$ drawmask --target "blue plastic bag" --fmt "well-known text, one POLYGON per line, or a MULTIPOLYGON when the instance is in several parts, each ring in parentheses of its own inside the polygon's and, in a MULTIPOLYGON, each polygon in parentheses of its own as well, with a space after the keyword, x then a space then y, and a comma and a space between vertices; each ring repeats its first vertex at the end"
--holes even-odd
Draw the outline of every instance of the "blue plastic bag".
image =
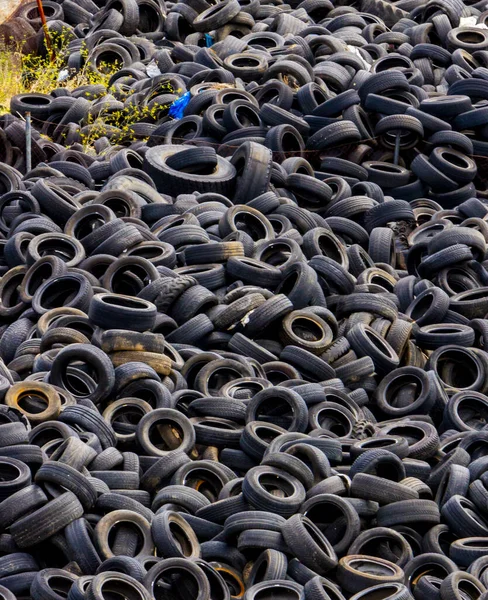
POLYGON ((175 119, 179 119, 183 118, 184 114, 183 114, 186 107, 190 101, 191 97, 190 92, 187 92, 175 100, 172 104, 169 109, 169 116, 175 119))
POLYGON ((208 48, 212 46, 214 42, 213 38, 210 34, 206 33, 205 34, 205 39, 206 47, 208 48))

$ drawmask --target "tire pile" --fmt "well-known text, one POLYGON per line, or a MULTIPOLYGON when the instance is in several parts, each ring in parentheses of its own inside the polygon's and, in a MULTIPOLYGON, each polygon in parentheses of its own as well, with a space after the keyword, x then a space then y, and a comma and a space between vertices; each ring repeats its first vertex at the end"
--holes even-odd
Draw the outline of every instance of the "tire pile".
MULTIPOLYGON (((108 84, 13 97, 10 112, 0 118, 0 598, 43 600, 345 600, 487 600, 488 579, 488 203, 482 157, 488 157, 488 1, 466 4, 458 0, 367 0, 350 6, 323 0, 295 2, 244 0, 160 2, 156 0, 44 1, 51 31, 70 30, 69 72, 101 69, 108 61, 122 66, 108 84), (112 124, 110 114, 131 106, 149 107, 151 113, 125 133, 112 124), (25 172, 25 112, 33 115, 33 169, 25 172), (167 108, 189 92, 182 119, 170 119, 167 108), (105 121, 92 154, 80 144, 92 132, 105 121)), ((0 30, 5 37, 28 32, 39 45, 42 34, 33 2, 0 30)))

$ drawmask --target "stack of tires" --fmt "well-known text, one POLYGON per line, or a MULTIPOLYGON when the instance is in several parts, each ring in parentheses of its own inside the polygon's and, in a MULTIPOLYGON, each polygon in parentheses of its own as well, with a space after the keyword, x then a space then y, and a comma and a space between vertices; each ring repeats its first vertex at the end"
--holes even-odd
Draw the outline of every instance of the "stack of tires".
MULTIPOLYGON (((17 94, 0 125, 0 599, 145 600, 486 600, 488 596, 488 192, 482 160, 488 156, 488 45, 486 0, 473 4, 456 0, 366 0, 346 5, 325 0, 283 1, 129 0, 44 2, 50 32, 68 37, 67 73, 113 71, 108 84, 61 85, 50 94, 17 94), (32 115, 32 169, 26 167, 25 115, 32 115), (117 116, 132 111, 141 116, 128 128, 121 127, 117 116)), ((22 35, 42 53, 44 31, 32 2, 0 30, 5 38, 22 35)))

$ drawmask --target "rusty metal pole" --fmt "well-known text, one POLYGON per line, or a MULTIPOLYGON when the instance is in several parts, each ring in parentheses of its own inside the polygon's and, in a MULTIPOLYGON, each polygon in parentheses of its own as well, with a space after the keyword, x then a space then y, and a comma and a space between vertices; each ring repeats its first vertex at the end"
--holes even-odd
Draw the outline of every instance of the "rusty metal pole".
POLYGON ((54 61, 56 57, 49 33, 49 32, 45 15, 43 8, 42 0, 37 0, 37 4, 39 13, 41 20, 46 40, 46 44, 51 56, 51 62, 55 62, 54 61))

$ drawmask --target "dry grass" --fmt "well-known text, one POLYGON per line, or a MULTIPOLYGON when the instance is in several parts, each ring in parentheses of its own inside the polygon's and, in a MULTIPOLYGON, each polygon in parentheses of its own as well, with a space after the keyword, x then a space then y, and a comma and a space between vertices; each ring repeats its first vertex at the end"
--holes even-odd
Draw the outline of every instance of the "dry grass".
POLYGON ((11 50, 0 50, 0 112, 4 112, 9 110, 11 96, 25 92, 22 80, 22 59, 20 53, 9 51, 11 50))
POLYGON ((59 82, 58 78, 61 71, 66 68, 68 53, 68 47, 69 37, 59 34, 52 42, 56 52, 52 60, 51 53, 47 51, 41 54, 23 54, 20 49, 25 45, 22 41, 16 42, 14 46, 0 48, 0 111, 8 111, 10 106, 10 99, 17 94, 34 92, 48 94, 58 87, 65 87, 71 91, 83 85, 100 84, 107 86, 111 75, 117 68, 107 68, 104 74, 85 68, 78 73, 69 77, 66 81, 59 82))

